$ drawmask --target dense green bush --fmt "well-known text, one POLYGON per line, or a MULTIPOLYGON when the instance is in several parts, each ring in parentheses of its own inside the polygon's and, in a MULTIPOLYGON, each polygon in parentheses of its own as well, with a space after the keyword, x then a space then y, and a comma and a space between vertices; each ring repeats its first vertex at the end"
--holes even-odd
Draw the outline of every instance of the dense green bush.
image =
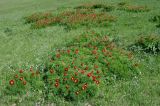
POLYGON ((160 37, 155 35, 151 35, 149 36, 141 36, 136 42, 136 43, 130 46, 130 49, 134 50, 138 50, 143 51, 149 53, 155 53, 153 54, 158 53, 160 52, 160 37))
POLYGON ((134 58, 132 54, 125 51, 117 48, 115 44, 111 41, 110 37, 106 35, 104 36, 100 34, 93 32, 88 32, 79 36, 69 43, 63 48, 59 48, 52 51, 49 56, 49 60, 45 64, 44 68, 39 69, 35 69, 31 68, 30 70, 26 71, 21 70, 13 74, 13 77, 9 77, 8 82, 6 86, 6 93, 12 95, 16 95, 17 93, 23 95, 27 92, 39 91, 43 91, 43 98, 46 100, 50 100, 54 101, 60 97, 70 101, 85 100, 96 96, 100 93, 102 88, 111 83, 117 80, 127 80, 132 78, 138 75, 138 63, 134 63, 133 58, 134 58))

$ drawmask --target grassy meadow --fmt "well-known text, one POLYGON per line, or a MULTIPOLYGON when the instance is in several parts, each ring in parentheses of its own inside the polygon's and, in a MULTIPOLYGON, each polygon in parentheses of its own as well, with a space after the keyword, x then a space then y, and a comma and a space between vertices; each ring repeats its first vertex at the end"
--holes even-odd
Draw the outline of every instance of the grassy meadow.
MULTIPOLYGON (((0 106, 39 106, 38 104, 45 106, 122 106, 160 106, 160 33, 160 16, 160 0, 0 0, 0 106), (138 75, 134 75, 134 77, 126 78, 130 76, 130 69, 126 65, 129 61, 125 57, 120 60, 123 62, 122 68, 115 65, 119 63, 117 62, 112 66, 116 71, 112 71, 113 76, 109 77, 109 81, 102 78, 102 83, 98 89, 98 96, 81 100, 67 100, 63 97, 54 98, 46 101, 43 97, 43 93, 39 90, 36 92, 30 93, 28 97, 24 97, 23 95, 10 95, 5 92, 6 87, 13 73, 22 68, 27 70, 30 66, 43 65, 48 61, 48 55, 56 48, 62 48, 67 46, 71 43, 76 43, 75 38, 89 31, 97 33, 102 36, 103 35, 109 36, 110 40, 115 43, 117 50, 122 49, 127 52, 131 52, 134 57, 133 61, 135 61, 139 66, 138 71, 138 75), (100 12, 105 15, 108 14, 115 17, 115 22, 110 22, 107 20, 108 25, 97 26, 101 21, 103 25, 104 20, 97 20, 104 16, 100 14, 93 25, 88 18, 86 23, 80 21, 70 24, 68 20, 70 17, 63 21, 63 18, 59 13, 66 11, 74 11, 75 7, 86 4, 108 4, 112 6, 111 10, 103 10, 95 8, 95 12, 96 16, 100 12), (50 12, 54 15, 62 18, 62 20, 56 24, 47 25, 41 28, 32 28, 37 21, 30 23, 26 23, 26 17, 28 17, 35 13, 44 13, 46 12, 50 12), (147 40, 146 46, 138 44, 142 48, 138 49, 136 44, 141 36, 155 36, 157 37, 149 42, 147 40), (148 10, 133 10, 131 6, 146 6, 148 10), (122 69, 126 73, 123 80, 121 73, 117 71, 122 69), (115 79, 114 76, 119 76, 119 78, 115 79), (155 22, 149 21, 155 19, 155 22), (125 9, 122 5, 126 5, 125 9), (159 16, 159 20, 155 16, 159 16), (150 42, 152 47, 150 49, 150 42), (152 42, 156 41, 156 43, 152 42), (146 50, 139 50, 144 49, 146 50)), ((77 47, 81 52, 81 56, 85 54, 84 50, 89 51, 91 50, 87 48, 83 48, 83 41, 78 41, 81 45, 73 47, 74 51, 77 47)), ((113 56, 122 57, 113 51, 113 56)), ((89 43, 88 39, 93 39, 88 37, 84 43, 89 43)), ((105 68, 98 60, 96 62, 105 68)), ((71 58, 69 57, 62 57, 69 60, 71 58)), ((90 14, 88 11, 84 14, 90 14)), ((100 44, 100 48, 104 46, 100 44)), ((90 15, 85 15, 90 18, 90 15)), ((86 52, 87 57, 89 56, 86 52)))

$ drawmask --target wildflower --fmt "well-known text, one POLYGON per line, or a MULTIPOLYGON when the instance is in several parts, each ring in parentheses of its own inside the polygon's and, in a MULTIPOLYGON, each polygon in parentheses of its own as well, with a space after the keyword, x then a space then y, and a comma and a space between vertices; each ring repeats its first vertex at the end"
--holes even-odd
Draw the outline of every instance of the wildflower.
POLYGON ((94 50, 93 49, 92 54, 97 54, 97 52, 98 51, 94 50))
POLYGON ((96 77, 94 76, 92 76, 92 80, 95 81, 96 81, 96 77))
POLYGON ((77 69, 76 65, 75 67, 74 65, 74 69, 77 69))
POLYGON ((77 48, 75 51, 75 54, 78 54, 79 52, 79 50, 77 48))
POLYGON ((78 79, 75 79, 74 82, 77 83, 78 83, 78 79))
POLYGON ((56 89, 59 85, 59 83, 55 83, 54 87, 55 85, 56 89))
POLYGON ((83 70, 88 70, 88 66, 85 66, 87 67, 83 70))
POLYGON ((23 77, 20 77, 21 82, 23 79, 23 77))
POLYGON ((72 77, 71 80, 74 80, 74 77, 72 77))
POLYGON ((70 50, 67 50, 67 53, 70 54, 70 50))
POLYGON ((23 70, 18 71, 21 73, 23 73, 23 70))
POLYGON ((83 70, 82 69, 81 74, 84 74, 86 72, 83 70))
POLYGON ((15 78, 18 78, 18 75, 15 75, 15 78))
POLYGON ((96 83, 97 84, 101 83, 97 80, 96 83))
POLYGON ((56 57, 59 58, 60 58, 60 54, 56 54, 56 57))
POLYGON ((78 74, 76 71, 75 73, 76 77, 78 74))
POLYGON ((10 80, 9 83, 10 85, 14 85, 14 80, 10 80))
POLYGON ((98 68, 98 65, 94 65, 94 68, 98 68))
POLYGON ((57 84, 59 81, 59 79, 56 79, 57 84))
POLYGON ((53 74, 54 72, 53 68, 52 70, 51 68, 50 73, 53 74))
POLYGON ((63 69, 66 71, 68 71, 68 68, 63 69))
POLYGON ((90 77, 91 77, 92 73, 88 73, 87 76, 90 77))
POLYGON ((26 81, 23 81, 23 85, 26 85, 26 81))
POLYGON ((64 72, 64 76, 67 76, 67 74, 68 73, 64 72))
POLYGON ((79 91, 75 92, 76 95, 80 94, 79 93, 79 91))

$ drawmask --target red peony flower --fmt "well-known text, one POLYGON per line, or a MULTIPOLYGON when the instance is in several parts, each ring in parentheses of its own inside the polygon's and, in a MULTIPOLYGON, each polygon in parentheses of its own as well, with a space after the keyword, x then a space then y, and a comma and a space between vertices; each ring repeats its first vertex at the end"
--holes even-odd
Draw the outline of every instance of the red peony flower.
POLYGON ((10 80, 9 83, 10 85, 14 85, 14 80, 10 80))

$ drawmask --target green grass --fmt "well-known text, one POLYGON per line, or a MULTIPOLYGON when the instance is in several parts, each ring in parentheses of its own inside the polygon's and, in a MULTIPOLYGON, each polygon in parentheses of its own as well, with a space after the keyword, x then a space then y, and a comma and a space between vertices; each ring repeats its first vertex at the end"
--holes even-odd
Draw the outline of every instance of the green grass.
MULTIPOLYGON (((34 65, 43 63, 45 61, 48 54, 52 49, 58 46, 64 45, 72 39, 77 36, 86 31, 86 29, 82 27, 83 28, 67 31, 65 30, 63 26, 52 26, 41 29, 31 29, 29 24, 25 24, 24 16, 25 17, 37 12, 43 12, 51 10, 57 12, 57 8, 60 10, 66 7, 74 7, 84 3, 95 3, 99 0, 68 0, 70 1, 62 0, 1 0, 0 3, 0 105, 11 105, 15 103, 21 106, 25 104, 31 105, 36 104, 33 102, 35 94, 31 95, 31 99, 27 100, 22 99, 22 101, 18 102, 22 98, 18 97, 15 98, 16 103, 12 97, 13 101, 9 101, 10 97, 6 96, 1 97, 4 83, 9 83, 6 80, 5 76, 9 74, 22 67, 22 65, 34 65)), ((112 106, 129 106, 127 105, 136 106, 156 106, 160 105, 160 54, 155 55, 138 52, 133 53, 136 57, 136 58, 142 65, 141 75, 131 80, 123 81, 115 81, 112 85, 107 85, 105 91, 104 89, 101 96, 87 101, 81 102, 69 102, 62 99, 58 99, 53 102, 61 106, 64 105, 78 105, 83 106, 87 104, 98 106, 102 105, 103 106, 107 105, 112 106)), ((159 15, 160 9, 159 7, 160 1, 156 0, 148 1, 150 0, 125 0, 125 2, 131 5, 140 5, 149 7, 151 11, 145 12, 139 12, 135 13, 119 10, 115 10, 108 12, 117 17, 117 21, 109 27, 105 28, 91 28, 94 30, 101 33, 110 35, 115 39, 118 46, 127 49, 127 47, 135 42, 139 36, 144 35, 148 35, 155 34, 160 36, 160 29, 155 26, 156 24, 148 20, 154 16, 159 15)), ((107 0, 107 3, 110 3, 115 5, 122 1, 116 0, 107 0)), ((99 3, 104 3, 106 0, 100 0, 99 3)))

